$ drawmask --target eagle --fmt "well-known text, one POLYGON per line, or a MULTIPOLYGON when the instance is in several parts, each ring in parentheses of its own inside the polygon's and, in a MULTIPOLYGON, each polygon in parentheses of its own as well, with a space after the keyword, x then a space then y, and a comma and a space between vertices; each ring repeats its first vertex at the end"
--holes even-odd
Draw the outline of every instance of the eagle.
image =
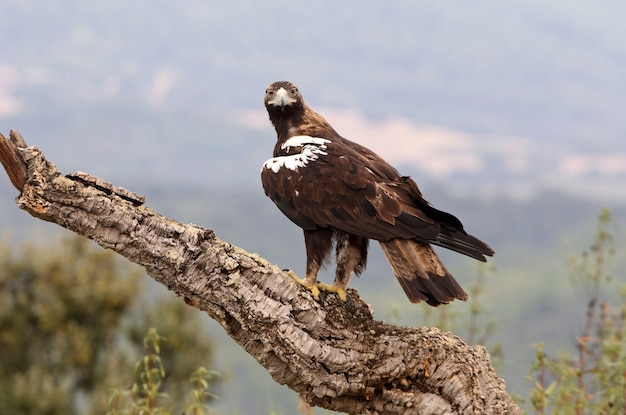
POLYGON ((468 296, 446 268, 431 246, 436 245, 452 250, 484 262, 494 251, 485 243, 465 231, 461 222, 453 215, 437 209, 424 199, 415 181, 407 176, 403 176, 381 157, 366 147, 342 137, 324 118, 306 105, 298 88, 292 82, 280 81, 269 85, 265 91, 264 104, 277 135, 272 157, 263 164, 261 174, 262 183, 265 193, 290 220, 303 229, 306 253, 306 272, 303 280, 290 271, 289 275, 297 282, 310 290, 314 298, 319 300, 320 290, 336 294, 341 301, 347 301, 347 285, 352 274, 360 275, 366 267, 369 239, 378 241, 392 269, 408 298, 413 303, 425 302, 433 306, 449 303, 455 299, 466 300, 468 296), (336 264, 335 277, 332 285, 317 282, 318 272, 328 259, 335 246, 336 264))

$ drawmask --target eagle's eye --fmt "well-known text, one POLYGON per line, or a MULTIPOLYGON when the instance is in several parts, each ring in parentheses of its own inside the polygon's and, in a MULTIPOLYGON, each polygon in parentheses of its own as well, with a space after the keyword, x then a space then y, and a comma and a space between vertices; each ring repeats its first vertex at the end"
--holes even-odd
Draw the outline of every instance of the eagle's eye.
POLYGON ((266 91, 266 95, 270 96, 270 97, 274 95, 274 91, 270 89, 267 89, 266 91))
POLYGON ((299 90, 295 87, 293 87, 290 91, 291 95, 295 95, 298 91, 299 90))

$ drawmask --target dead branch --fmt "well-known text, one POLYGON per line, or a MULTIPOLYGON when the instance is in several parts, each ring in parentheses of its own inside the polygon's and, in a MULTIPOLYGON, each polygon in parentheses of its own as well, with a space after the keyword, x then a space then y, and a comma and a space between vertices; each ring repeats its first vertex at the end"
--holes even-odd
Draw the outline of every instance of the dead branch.
POLYGON ((374 320, 368 307, 354 290, 349 291, 351 301, 344 303, 329 295, 321 305, 276 266, 259 257, 218 239, 212 230, 171 220, 142 205, 144 198, 84 173, 62 176, 37 147, 27 147, 17 132, 12 131, 9 140, 0 134, 0 159, 12 183, 20 192, 17 205, 39 219, 52 222, 85 236, 143 266, 150 276, 220 323, 231 337, 267 369, 275 381, 294 390, 309 404, 352 414, 520 414, 519 409, 508 394, 503 381, 495 373, 486 350, 480 346, 471 347, 458 337, 435 328, 421 327, 398 327, 374 320))

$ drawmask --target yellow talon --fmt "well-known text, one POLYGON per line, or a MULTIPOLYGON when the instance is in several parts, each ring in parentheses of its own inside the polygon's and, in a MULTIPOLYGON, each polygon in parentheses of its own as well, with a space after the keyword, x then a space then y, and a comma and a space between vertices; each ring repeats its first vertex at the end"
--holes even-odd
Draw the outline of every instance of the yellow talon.
POLYGON ((287 275, 288 275, 298 284, 304 287, 311 292, 311 293, 313 297, 316 301, 319 301, 320 290, 319 289, 317 285, 318 284, 307 284, 304 280, 300 278, 291 270, 286 270, 287 275))
POLYGON ((335 285, 329 285, 321 282, 316 285, 319 289, 329 293, 336 293, 341 302, 347 302, 347 294, 346 290, 342 288, 335 285))

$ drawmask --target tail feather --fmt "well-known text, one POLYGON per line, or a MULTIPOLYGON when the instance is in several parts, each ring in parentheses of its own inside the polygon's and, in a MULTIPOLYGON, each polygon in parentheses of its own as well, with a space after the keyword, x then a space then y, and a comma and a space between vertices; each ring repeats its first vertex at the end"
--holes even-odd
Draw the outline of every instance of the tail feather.
POLYGON ((435 306, 448 303, 456 299, 465 300, 469 297, 449 272, 433 250, 428 244, 414 240, 398 239, 393 239, 388 241, 380 241, 381 247, 397 278, 410 301, 414 303, 425 301, 429 304, 435 306))
POLYGON ((494 251, 485 243, 473 236, 456 230, 443 229, 442 231, 432 243, 455 251, 466 255, 483 262, 486 261, 485 255, 490 256, 494 256, 494 251))

